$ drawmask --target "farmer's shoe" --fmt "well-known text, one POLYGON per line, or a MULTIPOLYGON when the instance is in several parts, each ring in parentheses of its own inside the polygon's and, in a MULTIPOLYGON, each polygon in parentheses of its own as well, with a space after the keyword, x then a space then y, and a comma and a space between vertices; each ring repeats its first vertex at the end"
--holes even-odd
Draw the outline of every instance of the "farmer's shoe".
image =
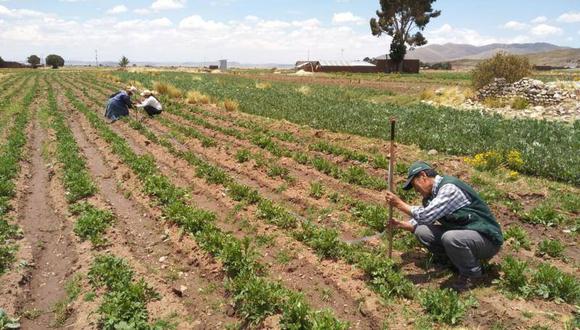
POLYGON ((455 282, 451 284, 450 288, 460 293, 463 292, 468 291, 476 287, 481 276, 473 276, 459 275, 455 282))

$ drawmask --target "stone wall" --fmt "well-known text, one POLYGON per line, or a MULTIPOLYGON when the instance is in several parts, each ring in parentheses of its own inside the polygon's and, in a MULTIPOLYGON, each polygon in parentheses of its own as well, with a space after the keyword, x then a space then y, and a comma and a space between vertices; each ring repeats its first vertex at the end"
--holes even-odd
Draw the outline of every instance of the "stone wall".
POLYGON ((580 90, 580 85, 576 91, 569 91, 559 88, 553 84, 546 84, 541 81, 528 78, 524 78, 512 84, 506 82, 505 78, 496 78, 493 82, 479 90, 476 95, 477 99, 480 100, 491 97, 496 98, 506 98, 521 97, 526 99, 530 104, 535 105, 547 106, 559 104, 566 100, 578 98, 577 94, 580 90))

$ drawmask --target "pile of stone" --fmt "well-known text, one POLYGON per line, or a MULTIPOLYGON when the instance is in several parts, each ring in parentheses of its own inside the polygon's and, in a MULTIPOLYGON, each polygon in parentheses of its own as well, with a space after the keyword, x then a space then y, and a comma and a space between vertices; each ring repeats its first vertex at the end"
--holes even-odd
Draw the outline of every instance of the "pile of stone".
POLYGON ((576 86, 575 90, 569 91, 558 87, 554 84, 546 84, 539 80, 524 78, 512 84, 508 83, 504 78, 495 78, 493 82, 479 90, 476 95, 478 100, 482 100, 488 98, 508 98, 521 97, 526 99, 531 105, 538 106, 547 106, 556 105, 568 100, 573 100, 579 97, 580 86, 576 86))

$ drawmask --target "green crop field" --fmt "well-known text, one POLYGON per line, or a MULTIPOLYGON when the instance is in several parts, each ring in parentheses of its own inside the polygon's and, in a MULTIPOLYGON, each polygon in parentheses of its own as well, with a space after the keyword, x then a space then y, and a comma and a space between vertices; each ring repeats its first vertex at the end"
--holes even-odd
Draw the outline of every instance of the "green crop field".
MULTIPOLYGON (((228 329, 269 328, 292 329, 446 329, 452 327, 475 329, 577 329, 580 298, 578 233, 580 209, 580 127, 577 121, 571 124, 527 119, 507 119, 500 116, 421 104, 417 95, 403 107, 383 97, 401 95, 400 90, 335 84, 329 80, 360 79, 357 75, 328 75, 328 81, 276 81, 263 72, 249 71, 215 74, 140 69, 117 71, 101 69, 0 70, 0 133, 4 137, 0 147, 0 277, 3 299, 14 302, 22 291, 18 280, 35 271, 31 249, 56 251, 58 256, 43 262, 65 265, 67 276, 46 283, 63 286, 63 294, 44 310, 20 306, 0 315, 0 328, 18 321, 27 325, 50 316, 47 325, 109 329, 185 329, 201 327, 228 329), (459 293, 447 288, 457 276, 451 268, 440 266, 409 232, 395 231, 393 256, 389 259, 385 235, 357 243, 352 240, 385 231, 388 212, 385 199, 390 118, 396 118, 395 192, 414 206, 421 202, 417 193, 401 190, 410 163, 420 159, 432 163, 440 173, 457 176, 474 187, 489 204, 503 230, 505 242, 499 254, 485 264, 484 277, 473 290, 459 293), (164 108, 161 115, 151 118, 133 108, 128 116, 111 124, 103 115, 110 95, 130 85, 155 91, 164 108)), ((372 80, 406 84, 467 85, 470 74, 443 72, 404 77, 377 75, 372 80)), ((394 217, 403 221, 409 218, 396 210, 394 217)))

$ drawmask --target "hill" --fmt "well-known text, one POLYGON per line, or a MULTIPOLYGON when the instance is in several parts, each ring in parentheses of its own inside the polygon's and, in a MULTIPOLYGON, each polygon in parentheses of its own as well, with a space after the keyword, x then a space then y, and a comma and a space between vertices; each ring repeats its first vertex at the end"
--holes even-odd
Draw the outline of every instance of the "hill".
POLYGON ((488 58, 501 51, 513 54, 518 54, 523 55, 549 52, 559 50, 575 50, 571 48, 557 46, 549 43, 535 43, 513 44, 501 44, 497 43, 481 46, 476 46, 465 44, 458 44, 449 43, 441 45, 430 45, 413 50, 408 53, 408 59, 418 59, 424 62, 430 63, 437 62, 452 61, 464 59, 475 59, 475 60, 488 58))

